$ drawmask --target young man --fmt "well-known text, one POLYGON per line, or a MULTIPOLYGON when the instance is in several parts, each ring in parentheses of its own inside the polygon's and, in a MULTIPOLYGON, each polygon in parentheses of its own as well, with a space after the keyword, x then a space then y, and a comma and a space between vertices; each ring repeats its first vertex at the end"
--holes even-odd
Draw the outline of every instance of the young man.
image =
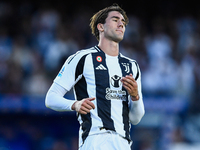
POLYGON ((139 123, 144 114, 144 108, 141 89, 141 74, 138 65, 135 60, 126 57, 119 53, 119 43, 123 38, 128 19, 125 12, 117 5, 112 5, 96 13, 91 19, 90 25, 93 33, 99 42, 98 46, 95 46, 89 49, 79 51, 75 54, 69 57, 66 61, 58 75, 55 79, 46 96, 45 102, 47 107, 57 111, 66 111, 75 110, 78 114, 78 121, 80 122, 79 139, 79 149, 82 150, 126 150, 131 149, 130 128, 130 122, 135 125, 139 123), (63 96, 73 87, 76 101, 74 101, 63 98, 63 96))

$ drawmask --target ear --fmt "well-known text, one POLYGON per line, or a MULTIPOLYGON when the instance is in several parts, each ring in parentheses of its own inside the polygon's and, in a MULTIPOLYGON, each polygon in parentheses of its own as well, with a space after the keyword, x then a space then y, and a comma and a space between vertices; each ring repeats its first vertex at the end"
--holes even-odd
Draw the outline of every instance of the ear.
POLYGON ((100 22, 97 26, 97 29, 101 32, 105 31, 104 30, 103 24, 101 23, 100 22))

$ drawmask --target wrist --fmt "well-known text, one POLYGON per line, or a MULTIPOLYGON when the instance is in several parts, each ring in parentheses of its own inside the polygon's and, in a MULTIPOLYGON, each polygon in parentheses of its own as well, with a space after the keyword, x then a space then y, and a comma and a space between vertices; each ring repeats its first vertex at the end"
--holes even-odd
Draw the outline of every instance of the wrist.
POLYGON ((131 96, 131 100, 134 101, 135 101, 139 100, 140 96, 139 98, 139 94, 135 95, 137 96, 131 96))
POLYGON ((76 110, 76 106, 75 106, 77 102, 76 100, 72 105, 71 108, 71 110, 76 110))

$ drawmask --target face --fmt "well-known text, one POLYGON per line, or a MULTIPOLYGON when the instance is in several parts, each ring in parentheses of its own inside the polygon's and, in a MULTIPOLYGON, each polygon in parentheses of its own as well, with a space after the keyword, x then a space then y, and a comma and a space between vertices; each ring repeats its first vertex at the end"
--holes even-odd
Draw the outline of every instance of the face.
POLYGON ((110 13, 109 11, 108 17, 106 19, 105 24, 103 24, 103 29, 104 37, 112 41, 119 42, 123 39, 124 34, 125 30, 125 20, 121 13, 120 13, 117 11, 111 11, 110 13))

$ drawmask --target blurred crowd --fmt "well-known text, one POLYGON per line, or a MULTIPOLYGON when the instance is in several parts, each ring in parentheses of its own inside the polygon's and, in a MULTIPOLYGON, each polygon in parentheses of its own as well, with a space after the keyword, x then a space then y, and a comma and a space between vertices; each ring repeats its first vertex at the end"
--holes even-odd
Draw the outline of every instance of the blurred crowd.
MULTIPOLYGON (((43 5, 39 7, 35 7, 29 3, 23 3, 16 8, 14 4, 3 2, 0 5, 0 82, 0 93, 9 94, 25 94, 38 95, 45 94, 50 85, 68 56, 74 53, 78 50, 88 48, 97 44, 97 40, 92 35, 89 26, 90 17, 95 13, 90 10, 77 9, 72 13, 68 14, 49 5, 43 5)), ((177 17, 172 16, 164 17, 158 15, 147 22, 145 19, 139 18, 128 12, 129 20, 129 24, 126 29, 125 38, 120 45, 120 50, 122 54, 129 56, 134 59, 139 63, 141 69, 143 90, 144 94, 149 95, 183 95, 187 97, 192 101, 196 101, 194 107, 198 105, 200 78, 200 33, 200 21, 196 18, 187 14, 177 17)))
MULTIPOLYGON (((50 85, 68 56, 74 53, 78 50, 88 48, 97 44, 97 41, 91 33, 89 26, 90 19, 95 12, 91 9, 75 9, 73 12, 69 13, 49 5, 45 5, 35 6, 28 2, 24 2, 17 7, 13 4, 5 2, 0 2, 0 94, 29 95, 45 95, 50 85)), ((146 96, 183 96, 189 100, 189 113, 200 113, 200 33, 200 19, 189 14, 181 15, 177 17, 170 16, 164 17, 159 14, 150 19, 141 18, 128 11, 129 23, 126 29, 124 40, 120 44, 120 51, 121 53, 134 59, 139 63, 142 75, 142 82, 143 94, 146 96)))
POLYGON ((78 122, 74 122, 74 115, 67 115, 60 117, 56 115, 54 116, 46 116, 42 115, 38 116, 37 115, 33 116, 29 115, 15 115, 15 117, 8 115, 4 115, 4 119, 0 124, 0 150, 78 150, 78 122), (66 123, 69 122, 73 122, 73 124, 71 123, 66 123))

